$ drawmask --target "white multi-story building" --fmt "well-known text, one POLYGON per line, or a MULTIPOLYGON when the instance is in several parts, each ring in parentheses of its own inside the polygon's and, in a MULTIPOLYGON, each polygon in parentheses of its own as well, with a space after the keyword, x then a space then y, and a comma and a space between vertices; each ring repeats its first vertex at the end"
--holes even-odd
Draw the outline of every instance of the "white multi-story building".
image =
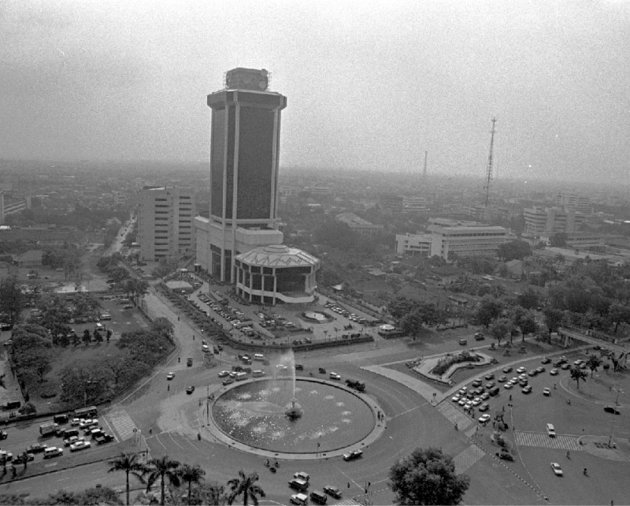
POLYGON ((439 256, 450 262, 454 257, 487 256, 496 256, 499 245, 512 240, 505 228, 498 226, 489 226, 474 222, 437 218, 429 219, 428 233, 396 235, 396 242, 397 254, 406 254, 432 256, 439 256))
POLYGON ((146 187, 140 191, 140 204, 138 212, 138 242, 140 246, 140 259, 148 261, 154 261, 180 254, 192 253, 194 246, 193 221, 196 211, 192 191, 162 187, 146 187))
POLYGON ((548 238, 557 233, 564 233, 571 234, 579 231, 585 220, 585 216, 581 213, 571 210, 558 207, 545 208, 534 207, 532 208, 524 208, 525 234, 535 237, 544 237, 548 238))
POLYGON ((404 234, 396 234, 396 251, 398 255, 425 256, 429 256, 431 252, 432 236, 431 234, 411 234, 408 233, 404 234))

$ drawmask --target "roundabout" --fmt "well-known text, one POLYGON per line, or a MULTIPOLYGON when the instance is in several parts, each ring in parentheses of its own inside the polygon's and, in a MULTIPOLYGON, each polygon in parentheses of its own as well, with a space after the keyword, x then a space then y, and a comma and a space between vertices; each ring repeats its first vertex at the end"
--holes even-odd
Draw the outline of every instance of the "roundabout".
POLYGON ((206 406, 207 429, 213 437, 234 448, 267 456, 291 459, 317 459, 340 455, 352 448, 361 448, 374 442, 384 431, 384 423, 377 414, 382 411, 374 400, 337 383, 311 377, 287 378, 253 379, 225 387, 216 392, 211 405, 206 406), (298 404, 301 412, 299 417, 290 416, 292 407, 298 404))

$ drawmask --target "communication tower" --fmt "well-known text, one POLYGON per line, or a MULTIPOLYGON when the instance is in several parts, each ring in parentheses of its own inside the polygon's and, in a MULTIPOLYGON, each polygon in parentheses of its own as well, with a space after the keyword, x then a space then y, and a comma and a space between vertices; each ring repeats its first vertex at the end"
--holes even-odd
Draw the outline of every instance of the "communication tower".
POLYGON ((493 149, 495 130, 496 118, 492 118, 491 123, 492 121, 491 136, 489 154, 486 175, 486 181, 484 186, 485 194, 485 207, 488 208, 489 199, 489 195, 490 187, 493 175, 493 149))

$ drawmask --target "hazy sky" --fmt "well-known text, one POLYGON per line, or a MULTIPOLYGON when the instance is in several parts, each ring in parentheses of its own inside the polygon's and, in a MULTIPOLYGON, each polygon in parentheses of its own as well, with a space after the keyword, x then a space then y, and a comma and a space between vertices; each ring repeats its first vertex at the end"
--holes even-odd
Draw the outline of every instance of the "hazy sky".
POLYGON ((0 0, 0 158, 199 161, 209 159, 209 113, 205 95, 222 88, 224 72, 237 66, 265 68, 272 72, 271 88, 288 96, 288 107, 283 112, 281 166, 342 167, 389 171, 422 171, 424 151, 429 151, 429 172, 485 174, 492 116, 497 116, 495 155, 499 176, 554 177, 630 180, 630 1, 621 0, 355 1, 70 0, 0 0))

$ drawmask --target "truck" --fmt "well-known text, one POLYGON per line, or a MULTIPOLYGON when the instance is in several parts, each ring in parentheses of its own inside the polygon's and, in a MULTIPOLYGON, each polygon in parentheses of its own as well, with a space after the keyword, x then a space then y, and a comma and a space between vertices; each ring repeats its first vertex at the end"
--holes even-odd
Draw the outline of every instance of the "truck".
POLYGON ((46 437, 44 436, 49 436, 56 435, 58 428, 59 427, 57 423, 53 422, 48 422, 43 424, 39 426, 40 435, 46 437))

